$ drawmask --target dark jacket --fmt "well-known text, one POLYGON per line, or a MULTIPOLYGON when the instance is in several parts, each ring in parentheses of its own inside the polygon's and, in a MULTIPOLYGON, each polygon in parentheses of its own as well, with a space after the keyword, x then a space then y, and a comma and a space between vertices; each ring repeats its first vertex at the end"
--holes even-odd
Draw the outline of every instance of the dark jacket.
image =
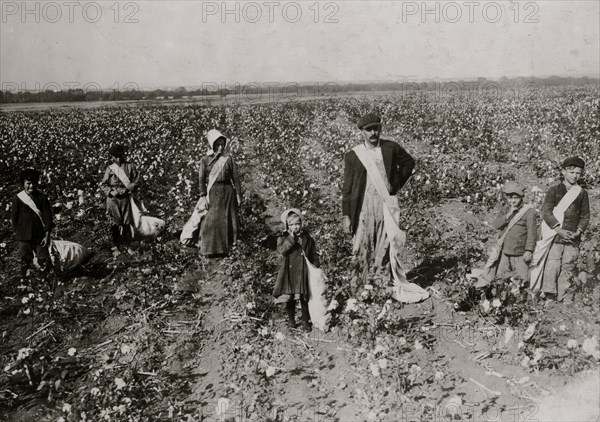
MULTIPOLYGON (((536 215, 534 209, 529 209, 511 229, 505 236, 502 251, 504 254, 512 256, 522 256, 526 251, 533 252, 535 248, 537 237, 536 215)), ((504 230, 510 220, 505 217, 510 208, 509 206, 504 206, 497 216, 492 222, 492 226, 498 230, 504 230)))
POLYGON ((53 224, 51 207, 48 198, 40 192, 36 191, 31 195, 33 201, 41 212, 43 223, 35 212, 18 198, 17 194, 13 195, 12 214, 12 224, 15 234, 16 241, 27 241, 40 242, 44 237, 47 231, 51 231, 53 224))
MULTIPOLYGON (((342 215, 350 217, 351 222, 352 232, 355 233, 357 229, 365 192, 367 177, 367 172, 355 152, 352 150, 345 154, 344 181, 342 191, 342 215)), ((395 195, 409 179, 415 165, 415 161, 400 145, 395 142, 384 140, 380 140, 380 144, 386 173, 391 186, 390 194, 395 195)))
POLYGON ((275 286, 273 292, 273 296, 278 297, 283 294, 299 294, 308 296, 309 291, 308 284, 308 269, 301 251, 303 250, 305 255, 314 266, 318 267, 320 264, 315 242, 307 230, 302 230, 297 241, 287 231, 278 237, 278 251, 283 257, 275 286))
MULTIPOLYGON (((589 199, 587 190, 583 189, 578 196, 564 213, 564 219, 561 228, 572 232, 579 230, 583 233, 588 226, 590 218, 589 199)), ((563 197, 567 192, 567 187, 562 183, 550 187, 545 197, 543 207, 543 219, 550 228, 555 228, 558 224, 558 220, 553 216, 553 211, 563 197)), ((558 235, 555 240, 555 243, 564 243, 558 235)))

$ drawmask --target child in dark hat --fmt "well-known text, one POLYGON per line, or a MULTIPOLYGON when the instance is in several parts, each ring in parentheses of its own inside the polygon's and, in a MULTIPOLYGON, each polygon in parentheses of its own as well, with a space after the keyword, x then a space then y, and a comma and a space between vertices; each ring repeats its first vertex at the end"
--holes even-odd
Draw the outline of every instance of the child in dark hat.
POLYGON ((483 287, 491 282, 495 278, 503 278, 512 274, 524 281, 528 281, 528 267, 531 262, 536 243, 537 234, 536 215, 535 210, 529 205, 523 203, 524 189, 521 185, 513 181, 507 181, 502 189, 506 203, 499 211, 491 223, 493 227, 502 232, 496 246, 486 265, 486 269, 477 283, 477 287, 483 287))
POLYGON ((109 152, 112 158, 113 162, 106 170, 100 186, 106 197, 107 210, 112 222, 111 232, 113 241, 116 247, 127 244, 132 239, 133 233, 133 219, 130 201, 132 193, 139 187, 140 179, 139 173, 135 166, 127 161, 125 147, 120 144, 115 144, 110 147, 109 152))
POLYGON ((290 295, 287 302, 288 326, 292 328, 296 327, 295 317, 296 299, 300 300, 302 312, 301 316, 303 327, 306 331, 312 331, 308 306, 309 291, 308 278, 308 270, 305 260, 305 256, 314 266, 319 267, 319 257, 317 253, 315 242, 303 225, 301 212, 297 209, 293 208, 282 212, 281 219, 287 230, 278 238, 278 251, 283 257, 275 286, 272 295, 277 298, 283 295, 290 295))
POLYGON ((40 174, 36 169, 26 169, 20 173, 20 184, 24 189, 13 196, 12 213, 12 224, 19 247, 20 257, 20 273, 22 277, 26 276, 36 254, 41 270, 46 271, 50 269, 50 257, 49 253, 50 235, 53 224, 51 207, 47 196, 37 190, 40 174))
POLYGON ((543 220, 546 227, 542 226, 542 233, 545 229, 549 233, 547 245, 542 245, 543 238, 539 243, 535 253, 534 260, 538 255, 546 258, 534 263, 540 268, 540 278, 535 280, 532 274, 532 286, 535 290, 539 288, 547 299, 556 299, 560 301, 564 298, 573 278, 579 251, 581 236, 588 226, 590 218, 589 197, 587 191, 579 185, 584 169, 585 163, 580 157, 569 157, 562 164, 563 181, 550 187, 545 197, 543 207, 543 220), (542 246, 549 249, 545 255, 542 246))

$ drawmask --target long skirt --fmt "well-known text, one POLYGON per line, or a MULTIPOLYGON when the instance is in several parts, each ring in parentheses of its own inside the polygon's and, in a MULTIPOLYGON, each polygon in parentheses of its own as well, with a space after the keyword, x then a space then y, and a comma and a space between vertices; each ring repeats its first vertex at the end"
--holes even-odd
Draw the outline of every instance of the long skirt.
POLYGON ((200 253, 203 255, 228 255, 232 245, 237 241, 238 224, 238 210, 235 192, 232 184, 216 183, 212 186, 209 196, 209 206, 208 211, 201 224, 199 236, 200 238, 200 253))

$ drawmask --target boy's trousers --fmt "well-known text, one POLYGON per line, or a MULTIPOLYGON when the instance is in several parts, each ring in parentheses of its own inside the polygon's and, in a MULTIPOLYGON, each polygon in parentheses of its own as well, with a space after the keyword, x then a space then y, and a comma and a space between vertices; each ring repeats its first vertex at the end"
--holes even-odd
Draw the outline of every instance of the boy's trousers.
POLYGON ((523 261, 523 255, 517 255, 515 256, 502 253, 500 259, 497 269, 496 273, 496 277, 504 277, 513 274, 525 281, 528 281, 528 264, 523 261))
POLYGON ((21 272, 23 276, 25 274, 32 264, 34 256, 34 252, 37 257, 39 265, 43 269, 45 269, 49 262, 50 258, 48 246, 42 246, 40 242, 30 241, 18 241, 19 249, 20 253, 21 267, 21 272))
POLYGON ((547 261, 544 269, 543 280, 541 291, 547 293, 556 294, 558 299, 562 299, 566 291, 570 285, 570 279, 574 274, 575 269, 579 252, 578 246, 567 244, 553 243, 548 253, 547 261))

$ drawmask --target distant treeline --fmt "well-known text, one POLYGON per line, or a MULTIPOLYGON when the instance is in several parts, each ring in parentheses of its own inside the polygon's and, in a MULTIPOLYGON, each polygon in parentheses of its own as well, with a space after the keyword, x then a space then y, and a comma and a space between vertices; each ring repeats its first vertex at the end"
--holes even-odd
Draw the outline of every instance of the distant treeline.
POLYGON ((143 90, 139 89, 114 89, 100 90, 95 83, 93 89, 57 89, 57 83, 50 84, 54 89, 45 89, 20 91, 15 88, 16 84, 9 84, 10 89, 0 91, 0 103, 76 102, 95 101, 124 101, 186 99, 208 100, 233 96, 249 96, 282 95, 290 98, 303 96, 330 97, 338 93, 365 92, 402 92, 406 93, 435 92, 451 93, 460 91, 505 90, 525 88, 600 85, 600 79, 585 77, 551 77, 545 78, 502 78, 498 80, 479 78, 471 80, 412 82, 383 82, 349 83, 322 82, 316 83, 274 83, 220 84, 212 83, 204 84, 202 88, 191 89, 183 87, 172 89, 143 90))

